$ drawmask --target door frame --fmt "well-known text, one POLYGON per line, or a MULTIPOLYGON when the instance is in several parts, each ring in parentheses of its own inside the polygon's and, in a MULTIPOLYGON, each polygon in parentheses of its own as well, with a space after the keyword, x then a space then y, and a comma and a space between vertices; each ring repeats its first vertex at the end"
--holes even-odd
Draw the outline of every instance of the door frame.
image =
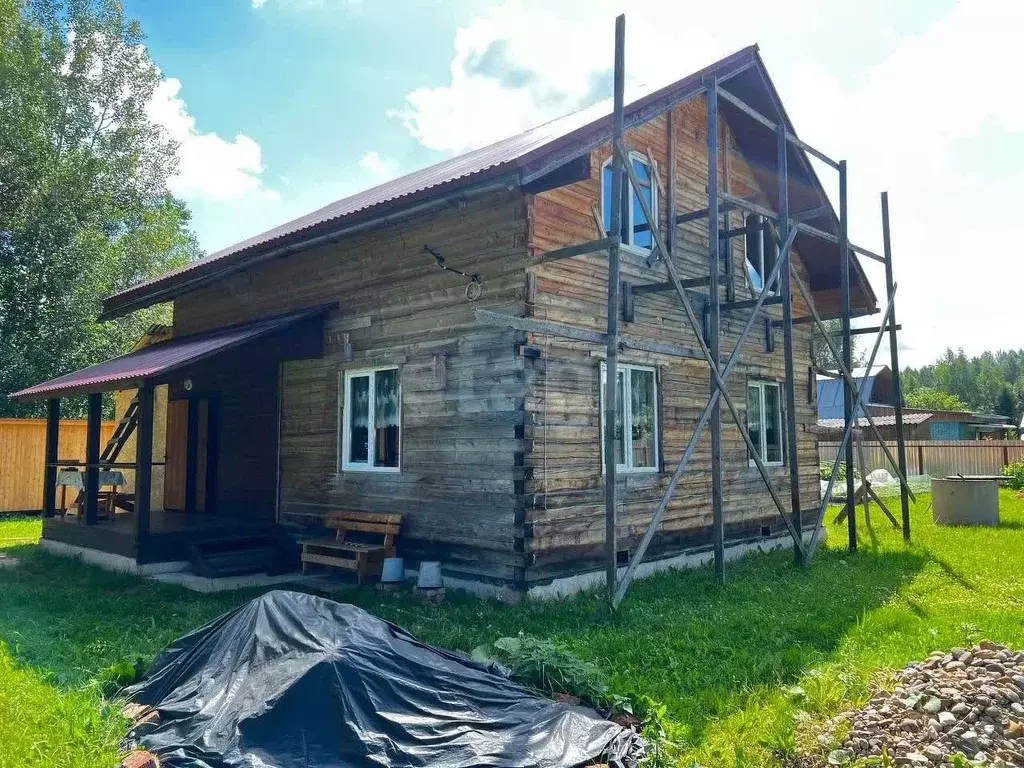
MULTIPOLYGON (((172 410, 170 403, 186 402, 186 424, 184 438, 184 480, 182 509, 167 507, 165 490, 165 507, 173 511, 182 511, 188 514, 196 513, 209 514, 216 512, 216 487, 219 452, 219 397, 215 394, 191 393, 186 397, 173 398, 168 400, 168 411, 172 410), (200 417, 204 402, 206 407, 205 430, 206 443, 205 450, 205 467, 200 467, 199 454, 200 437, 204 426, 200 417), (196 498, 201 488, 203 499, 196 498), (200 472, 204 473, 200 487, 200 472)), ((169 429, 165 438, 167 454, 171 454, 170 441, 172 434, 169 429)))

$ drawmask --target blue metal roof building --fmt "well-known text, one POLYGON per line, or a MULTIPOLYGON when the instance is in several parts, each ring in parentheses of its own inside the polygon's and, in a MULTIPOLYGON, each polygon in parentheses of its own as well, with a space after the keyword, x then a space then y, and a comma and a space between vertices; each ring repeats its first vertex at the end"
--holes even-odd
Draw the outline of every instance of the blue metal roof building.
MULTIPOLYGON (((852 369, 852 373, 859 387, 863 388, 864 393, 862 403, 866 404, 895 405, 895 396, 892 384, 891 372, 888 366, 873 366, 870 370, 862 367, 852 369)), ((817 414, 819 419, 842 419, 844 415, 844 394, 843 379, 818 374, 816 382, 817 388, 817 414)), ((863 415, 864 411, 862 407, 857 410, 857 415, 863 415)))

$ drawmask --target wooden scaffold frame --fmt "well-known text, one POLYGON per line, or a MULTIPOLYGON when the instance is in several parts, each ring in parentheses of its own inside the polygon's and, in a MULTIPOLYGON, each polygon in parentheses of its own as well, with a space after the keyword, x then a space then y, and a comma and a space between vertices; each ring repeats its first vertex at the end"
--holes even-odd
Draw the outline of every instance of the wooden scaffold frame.
MULTIPOLYGON (((873 365, 883 339, 888 334, 896 402, 897 456, 891 455, 870 412, 862 411, 872 436, 880 443, 900 482, 903 536, 910 541, 909 501, 915 498, 907 478, 896 320, 887 192, 881 194, 884 251, 881 255, 848 242, 847 161, 836 161, 790 133, 781 105, 775 102, 775 120, 765 116, 723 87, 750 64, 721 76, 710 75, 681 101, 705 95, 707 108, 707 208, 681 213, 675 209, 674 167, 669 170, 668 237, 656 225, 649 228, 654 243, 646 266, 664 263, 669 283, 631 287, 626 299, 652 292, 674 292, 697 342, 698 349, 630 337, 620 332, 619 321, 623 290, 619 278, 622 205, 612 205, 610 230, 605 237, 539 254, 537 264, 605 250, 608 256, 607 333, 529 318, 512 318, 485 310, 476 310, 477 321, 498 325, 514 324, 514 328, 606 345, 607 368, 604 397, 605 568, 607 593, 613 609, 622 602, 705 430, 710 430, 712 518, 715 574, 720 581, 725 577, 725 546, 722 477, 722 402, 735 424, 793 542, 795 563, 808 564, 817 548, 839 463, 845 458, 847 468, 845 510, 851 552, 857 548, 854 475, 854 427, 864 394, 852 374, 852 335, 876 333, 867 365, 873 365), (616 536, 618 499, 615 443, 618 355, 621 348, 703 360, 709 369, 709 397, 648 526, 620 578, 616 536), (844 431, 826 490, 814 512, 815 521, 808 537, 799 492, 793 327, 803 322, 813 322, 836 361, 844 384, 844 431), (789 467, 789 503, 777 491, 727 386, 749 335, 767 305, 781 305, 783 340, 786 415, 785 436, 789 467), (777 146, 778 212, 719 189, 719 101, 726 101, 775 134, 777 146), (833 344, 808 288, 790 262, 795 237, 800 233, 836 244, 839 250, 842 335, 842 352, 833 344), (763 289, 755 300, 721 301, 721 252, 728 252, 732 238, 746 235, 749 226, 769 231, 779 246, 779 256, 763 285, 779 283, 778 297, 763 289), (838 172, 839 187, 838 236, 806 223, 816 215, 833 212, 830 205, 793 214, 789 206, 788 146, 793 145, 838 172), (851 252, 885 265, 886 306, 878 328, 851 328, 851 252), (708 237, 708 277, 681 279, 673 257, 675 226, 701 220, 717 223, 718 237, 708 237), (722 364, 720 330, 721 312, 749 312, 733 349, 722 364), (733 230, 722 224, 722 216, 733 209, 755 214, 759 223, 733 230), (705 323, 700 320, 692 305, 693 289, 707 286, 705 323), (810 318, 793 318, 793 284, 809 308, 810 318)), ((611 200, 621 200, 631 188, 641 188, 624 139, 625 15, 618 16, 615 23, 611 200)), ((659 221, 643 195, 634 196, 648 222, 659 221)), ((670 166, 675 151, 670 141, 670 166)))

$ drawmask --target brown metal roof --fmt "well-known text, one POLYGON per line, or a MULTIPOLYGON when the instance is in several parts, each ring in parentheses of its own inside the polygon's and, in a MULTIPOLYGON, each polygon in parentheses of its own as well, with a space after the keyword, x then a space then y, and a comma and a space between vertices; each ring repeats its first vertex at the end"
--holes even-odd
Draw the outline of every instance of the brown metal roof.
MULTIPOLYGON (((170 299, 279 249, 297 249, 314 238, 410 206, 416 202, 509 176, 509 184, 525 184, 611 140, 610 102, 602 102, 593 107, 565 116, 503 140, 406 175, 335 202, 151 280, 133 286, 104 300, 103 320, 170 299)), ((749 46, 669 85, 636 98, 626 106, 624 120, 627 130, 645 122, 703 90, 704 77, 713 74, 721 81, 729 79, 729 89, 769 115, 780 102, 755 46, 749 46)), ((828 203, 828 199, 804 152, 791 147, 791 200, 794 212, 828 203)), ((756 135, 746 116, 724 103, 723 109, 738 126, 737 140, 751 147, 764 143, 765 165, 775 163, 775 136, 751 138, 756 135)), ((875 306, 874 296, 855 258, 855 285, 866 287, 863 303, 875 306)), ((797 239, 801 254, 828 247, 809 242, 799 246, 802 235, 797 239)), ((815 224, 831 231, 838 231, 834 221, 815 224)), ((783 111, 783 117, 791 132, 795 133, 783 111)))
POLYGON ((264 337, 293 325, 302 320, 324 312, 328 307, 320 306, 301 311, 220 329, 216 331, 180 337, 150 345, 124 355, 15 392, 10 395, 11 399, 32 400, 133 388, 143 381, 161 376, 217 354, 264 337))

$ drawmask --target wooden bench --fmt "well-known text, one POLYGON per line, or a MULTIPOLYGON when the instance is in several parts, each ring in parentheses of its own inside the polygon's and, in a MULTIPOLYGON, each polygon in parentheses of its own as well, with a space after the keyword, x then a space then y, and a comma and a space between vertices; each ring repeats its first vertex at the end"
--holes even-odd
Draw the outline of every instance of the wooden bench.
POLYGON ((399 532, 402 514, 339 511, 330 514, 326 525, 336 531, 336 538, 307 540, 302 542, 302 556, 303 572, 307 571, 310 564, 326 565, 356 572, 358 584, 363 584, 371 577, 380 578, 384 559, 395 556, 395 538, 399 532), (362 538, 378 537, 383 540, 371 542, 352 540, 348 537, 349 533, 367 534, 362 538))

